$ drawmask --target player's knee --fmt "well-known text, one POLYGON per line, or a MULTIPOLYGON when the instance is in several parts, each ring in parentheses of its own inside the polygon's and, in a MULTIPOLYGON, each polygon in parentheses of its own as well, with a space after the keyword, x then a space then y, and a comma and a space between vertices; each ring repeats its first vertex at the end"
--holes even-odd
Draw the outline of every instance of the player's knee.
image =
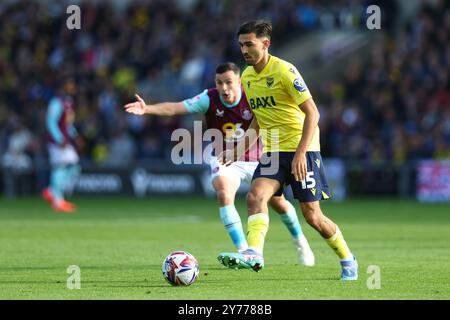
POLYGON ((319 227, 322 220, 323 215, 320 209, 320 207, 316 206, 311 206, 302 204, 301 208, 306 221, 308 224, 317 229, 319 227))
POLYGON ((320 227, 320 224, 321 220, 320 216, 313 214, 309 214, 311 215, 305 215, 305 219, 307 223, 311 226, 316 229, 320 227))
POLYGON ((221 190, 217 190, 217 199, 220 205, 225 206, 223 205, 228 205, 233 203, 233 198, 230 194, 229 192, 228 192, 224 189, 219 189, 221 190))
POLYGON ((259 192, 256 190, 251 190, 247 195, 247 205, 249 209, 251 209, 259 207, 264 203, 268 201, 267 200, 264 195, 263 193, 259 192))

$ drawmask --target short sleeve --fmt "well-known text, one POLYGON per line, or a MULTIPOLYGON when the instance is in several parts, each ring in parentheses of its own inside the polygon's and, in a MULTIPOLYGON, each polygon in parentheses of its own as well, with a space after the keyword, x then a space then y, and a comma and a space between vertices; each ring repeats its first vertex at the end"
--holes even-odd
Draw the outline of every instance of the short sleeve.
POLYGON ((208 95, 208 90, 204 90, 203 92, 189 99, 184 100, 182 101, 184 105, 189 113, 205 113, 208 111, 210 103, 210 99, 208 95))
POLYGON ((282 74, 282 81, 285 88, 297 105, 301 104, 307 100, 312 97, 308 88, 300 73, 298 71, 293 65, 287 65, 285 69, 282 74))
POLYGON ((50 102, 48 107, 46 123, 47 124, 47 128, 53 139, 58 143, 63 143, 64 137, 60 129, 58 124, 61 117, 63 113, 63 105, 60 99, 54 97, 50 102))

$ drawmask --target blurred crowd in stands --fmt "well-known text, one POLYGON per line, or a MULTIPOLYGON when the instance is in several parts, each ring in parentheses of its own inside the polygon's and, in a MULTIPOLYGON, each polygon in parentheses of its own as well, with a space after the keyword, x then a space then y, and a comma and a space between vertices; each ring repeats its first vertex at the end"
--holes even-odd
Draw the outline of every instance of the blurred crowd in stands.
MULTIPOLYGON (((128 166, 135 160, 163 159, 170 156, 170 135, 177 127, 191 127, 193 117, 160 118, 131 116, 122 110, 123 105, 133 100, 136 91, 149 102, 176 101, 190 97, 213 85, 215 65, 223 61, 234 61, 242 65, 242 59, 236 39, 236 31, 241 22, 258 17, 272 20, 274 28, 273 45, 278 46, 311 30, 343 27, 342 15, 354 12, 353 25, 357 28, 364 28, 365 1, 333 1, 333 7, 325 6, 326 1, 301 1, 287 0, 271 1, 207 0, 179 2, 157 0, 130 2, 118 9, 108 0, 97 4, 86 1, 81 4, 81 30, 69 30, 66 26, 66 3, 58 1, 18 1, 0 4, 0 159, 4 167, 13 166, 25 168, 46 163, 45 116, 48 101, 55 92, 56 81, 61 74, 73 74, 78 82, 76 127, 86 143, 80 153, 83 165, 128 166)), ((354 61, 343 77, 310 89, 321 112, 321 126, 323 156, 380 163, 391 162, 399 164, 409 159, 430 158, 450 158, 450 11, 443 0, 436 5, 424 5, 414 20, 393 33, 393 18, 388 20, 386 41, 374 46, 368 64, 352 57, 354 61)), ((392 17, 395 8, 388 11, 392 17)))
POLYGON ((443 1, 438 1, 435 6, 424 5, 414 19, 395 34, 387 34, 385 41, 372 47, 369 62, 362 64, 356 56, 343 78, 326 83, 319 91, 317 100, 322 108, 321 128, 323 136, 321 140, 324 156, 335 156, 349 160, 356 159, 365 160, 369 163, 380 164, 388 162, 400 164, 408 160, 427 159, 450 159, 450 6, 443 1))

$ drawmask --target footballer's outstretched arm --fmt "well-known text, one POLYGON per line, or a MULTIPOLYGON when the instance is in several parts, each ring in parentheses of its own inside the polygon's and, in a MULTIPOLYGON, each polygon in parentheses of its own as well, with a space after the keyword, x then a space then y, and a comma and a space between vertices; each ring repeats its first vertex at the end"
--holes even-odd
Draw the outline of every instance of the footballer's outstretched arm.
POLYGON ((137 101, 128 104, 124 106, 126 112, 127 112, 139 115, 150 114, 148 115, 167 116, 183 115, 189 113, 184 103, 182 102, 165 102, 154 104, 147 105, 143 99, 139 95, 135 95, 137 101))

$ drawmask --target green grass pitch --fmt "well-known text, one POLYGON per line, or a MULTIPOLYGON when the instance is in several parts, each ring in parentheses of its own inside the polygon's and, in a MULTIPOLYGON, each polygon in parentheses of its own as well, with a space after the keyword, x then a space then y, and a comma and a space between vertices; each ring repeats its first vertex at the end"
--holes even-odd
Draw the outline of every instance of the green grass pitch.
MULTIPOLYGON (((301 219, 303 229, 316 256, 316 267, 308 268, 297 264, 297 256, 287 230, 273 211, 270 215, 271 221, 265 248, 265 267, 259 274, 248 270, 229 270, 219 264, 216 258, 220 251, 232 251, 233 247, 219 219, 218 208, 214 199, 200 198, 164 198, 160 197, 140 199, 115 197, 89 198, 81 197, 73 199, 79 206, 78 212, 72 215, 55 213, 39 198, 21 198, 13 200, 0 199, 0 299, 268 299, 450 299, 450 206, 446 204, 422 204, 412 201, 389 199, 353 199, 342 203, 326 202, 322 206, 325 213, 339 225, 350 247, 359 260, 359 280, 355 282, 339 281, 340 267, 336 256, 316 232, 301 219), (175 250, 187 250, 199 260, 200 272, 198 280, 190 287, 172 287, 162 278, 161 263, 166 255, 175 250), (67 267, 75 264, 81 269, 81 290, 68 290, 67 285, 67 267), (373 274, 366 271, 371 264, 380 267, 380 289, 369 289, 367 284, 373 274)), ((236 205, 246 226, 245 203, 241 198, 236 205)))

